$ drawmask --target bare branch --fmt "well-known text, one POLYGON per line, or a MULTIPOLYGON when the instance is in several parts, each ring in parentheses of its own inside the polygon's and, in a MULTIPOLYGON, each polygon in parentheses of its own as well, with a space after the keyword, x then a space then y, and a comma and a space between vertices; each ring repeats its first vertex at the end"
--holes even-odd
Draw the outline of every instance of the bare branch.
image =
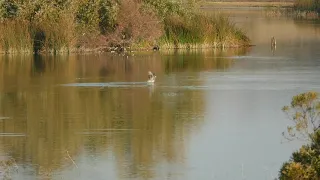
POLYGON ((292 101, 290 106, 286 106, 282 109, 285 113, 288 118, 293 122, 293 125, 289 128, 288 129, 288 134, 290 138, 286 137, 283 133, 285 139, 291 140, 296 139, 305 140, 310 139, 310 134, 311 134, 317 130, 320 129, 320 121, 319 117, 320 113, 320 110, 317 105, 319 102, 318 94, 314 92, 306 92, 293 97, 292 101))
POLYGON ((69 154, 68 150, 66 150, 68 157, 77 168, 78 168, 77 164, 76 164, 69 154))

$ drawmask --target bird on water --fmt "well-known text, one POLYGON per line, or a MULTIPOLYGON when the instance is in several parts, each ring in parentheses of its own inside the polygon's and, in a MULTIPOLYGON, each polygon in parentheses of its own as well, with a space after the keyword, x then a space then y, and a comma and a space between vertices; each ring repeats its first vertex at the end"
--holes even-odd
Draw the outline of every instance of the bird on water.
POLYGON ((146 82, 150 83, 154 83, 156 78, 156 76, 154 72, 153 74, 150 70, 148 73, 148 81, 146 82))
POLYGON ((271 40, 271 45, 272 47, 276 46, 276 41, 275 37, 272 37, 271 40))

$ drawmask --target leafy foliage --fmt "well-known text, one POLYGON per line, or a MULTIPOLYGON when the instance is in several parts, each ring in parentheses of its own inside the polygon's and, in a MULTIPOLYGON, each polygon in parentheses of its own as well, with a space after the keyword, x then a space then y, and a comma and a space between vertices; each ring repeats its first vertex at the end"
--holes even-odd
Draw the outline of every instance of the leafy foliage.
POLYGON ((177 14, 182 15, 186 13, 183 8, 183 7, 178 4, 178 2, 171 1, 167 0, 143 0, 144 3, 149 6, 153 6, 153 7, 157 12, 157 13, 161 19, 163 19, 168 16, 170 16, 174 14, 177 14))
POLYGON ((117 12, 118 14, 119 6, 120 2, 112 3, 112 1, 102 0, 99 4, 98 14, 99 16, 99 24, 100 30, 102 34, 106 34, 107 32, 111 32, 115 30, 116 26, 117 12))
POLYGON ((310 140, 312 144, 302 146, 299 151, 293 153, 289 161, 284 163, 279 173, 280 180, 298 180, 309 179, 313 180, 320 179, 320 117, 319 119, 320 111, 320 105, 319 94, 316 92, 306 92, 293 97, 290 106, 284 106, 282 110, 284 111, 293 122, 293 126, 288 126, 288 138, 291 140, 295 138, 302 138, 305 140, 310 140))
POLYGON ((303 146, 301 147, 299 151, 293 153, 290 160, 282 165, 281 169, 279 173, 279 179, 282 180, 315 180, 320 179, 320 148, 319 150, 320 144, 320 130, 318 130, 313 133, 310 137, 312 141, 311 145, 303 146))
POLYGON ((16 16, 17 14, 18 8, 17 4, 13 1, 15 0, 4 0, 0 2, 0 14, 2 19, 7 18, 12 18, 16 16))
POLYGON ((287 135, 286 137, 290 139, 294 138, 307 139, 310 137, 309 135, 318 130, 319 130, 320 126, 320 105, 319 94, 316 92, 307 92, 295 96, 292 98, 291 105, 289 106, 284 106, 282 109, 288 116, 291 121, 293 122, 293 126, 288 126, 287 131, 287 135))

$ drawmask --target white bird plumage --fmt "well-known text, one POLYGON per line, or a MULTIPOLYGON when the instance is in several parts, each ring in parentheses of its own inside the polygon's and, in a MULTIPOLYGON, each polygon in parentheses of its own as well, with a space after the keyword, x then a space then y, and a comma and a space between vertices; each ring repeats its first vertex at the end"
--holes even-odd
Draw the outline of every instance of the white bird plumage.
POLYGON ((150 70, 148 73, 148 81, 146 82, 150 83, 154 83, 156 78, 156 76, 154 72, 153 74, 150 70))

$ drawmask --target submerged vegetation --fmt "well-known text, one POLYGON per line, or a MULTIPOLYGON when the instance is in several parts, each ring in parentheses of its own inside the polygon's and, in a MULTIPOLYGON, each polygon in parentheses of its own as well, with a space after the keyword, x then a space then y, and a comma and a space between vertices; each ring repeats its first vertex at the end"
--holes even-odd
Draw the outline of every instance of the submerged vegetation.
POLYGON ((290 106, 285 106, 283 110, 289 117, 292 121, 293 125, 288 127, 288 134, 287 139, 292 140, 294 138, 306 140, 311 142, 311 144, 302 146, 299 151, 293 153, 290 160, 282 165, 279 175, 280 180, 298 180, 309 179, 313 180, 320 179, 320 103, 319 94, 315 92, 306 92, 293 97, 292 101, 290 106))
POLYGON ((0 4, 0 38, 1 52, 9 53, 22 52, 49 52, 53 53, 62 52, 104 50, 108 47, 116 47, 123 50, 125 47, 138 48, 151 48, 156 45, 161 47, 176 48, 223 47, 249 45, 249 40, 242 31, 229 22, 228 18, 219 15, 211 16, 204 14, 197 10, 197 3, 192 0, 181 1, 157 0, 56 0, 49 1, 45 0, 29 0, 25 1, 19 0, 2 0, 0 4))

